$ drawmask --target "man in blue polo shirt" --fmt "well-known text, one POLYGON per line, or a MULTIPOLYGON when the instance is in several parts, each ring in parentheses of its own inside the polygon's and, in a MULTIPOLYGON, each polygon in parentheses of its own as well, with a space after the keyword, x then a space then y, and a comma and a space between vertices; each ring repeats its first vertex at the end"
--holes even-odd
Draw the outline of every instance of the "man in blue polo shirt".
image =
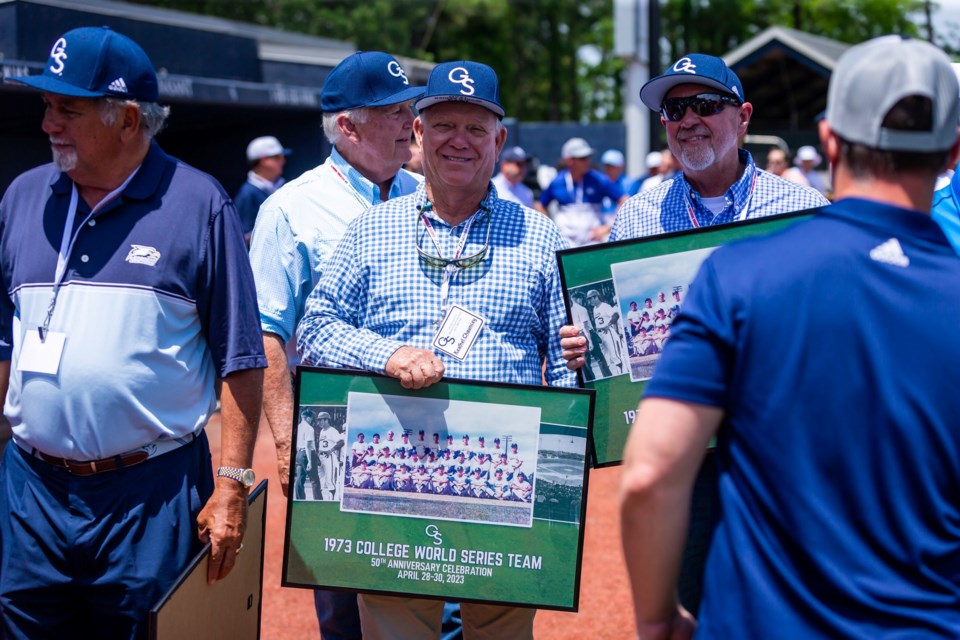
POLYGON ((74 29, 55 41, 42 75, 14 79, 40 91, 45 107, 42 129, 50 138, 54 162, 26 172, 14 181, 0 203, 0 381, 14 435, 0 466, 0 635, 12 638, 61 638, 80 634, 106 638, 146 638, 148 613, 207 540, 213 543, 206 574, 211 583, 228 575, 242 546, 252 455, 260 409, 263 354, 253 302, 255 293, 238 216, 228 196, 213 179, 165 154, 153 140, 170 111, 160 105, 156 72, 143 50, 128 38, 104 27, 74 29), (216 409, 215 378, 222 379, 221 465, 214 481, 204 425, 216 409))
POLYGON ((551 203, 556 203, 556 210, 551 214, 570 246, 581 246, 604 241, 610 229, 602 214, 604 199, 610 200, 614 210, 627 200, 621 185, 612 181, 600 171, 591 168, 591 158, 594 151, 583 138, 575 137, 566 141, 561 150, 561 156, 566 166, 540 195, 539 199, 534 203, 537 210, 547 215, 551 203))
POLYGON ((676 602, 675 591, 692 485, 708 442, 717 436, 721 516, 708 557, 697 638, 960 638, 960 502, 956 499, 960 478, 960 401, 954 376, 944 375, 960 358, 960 261, 929 213, 937 174, 957 157, 958 83, 946 55, 930 43, 890 36, 850 48, 839 60, 830 82, 826 116, 818 127, 824 154, 832 166, 835 204, 777 234, 721 247, 706 260, 692 285, 640 408, 626 448, 621 497, 623 541, 634 596, 639 636, 690 638, 698 623, 676 602), (892 307, 924 310, 925 331, 902 341, 902 319, 888 313, 892 307))

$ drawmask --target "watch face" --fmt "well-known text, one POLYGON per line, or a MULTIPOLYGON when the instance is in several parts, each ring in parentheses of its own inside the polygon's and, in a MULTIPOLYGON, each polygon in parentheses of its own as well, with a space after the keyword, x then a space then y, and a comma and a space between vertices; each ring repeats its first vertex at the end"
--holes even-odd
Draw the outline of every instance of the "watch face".
POLYGON ((240 479, 242 484, 247 488, 252 487, 255 481, 255 472, 251 469, 244 469, 241 475, 240 479))

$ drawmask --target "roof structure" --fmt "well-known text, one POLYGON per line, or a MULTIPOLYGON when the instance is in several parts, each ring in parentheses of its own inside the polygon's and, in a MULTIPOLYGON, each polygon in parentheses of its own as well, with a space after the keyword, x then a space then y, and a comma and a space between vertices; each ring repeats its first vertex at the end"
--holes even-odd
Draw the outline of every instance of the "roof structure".
POLYGON ((746 97, 754 106, 754 114, 751 120, 751 132, 781 134, 814 131, 816 118, 825 108, 829 79, 839 57, 850 45, 827 38, 784 27, 775 26, 769 28, 725 55, 724 60, 740 77, 746 97))

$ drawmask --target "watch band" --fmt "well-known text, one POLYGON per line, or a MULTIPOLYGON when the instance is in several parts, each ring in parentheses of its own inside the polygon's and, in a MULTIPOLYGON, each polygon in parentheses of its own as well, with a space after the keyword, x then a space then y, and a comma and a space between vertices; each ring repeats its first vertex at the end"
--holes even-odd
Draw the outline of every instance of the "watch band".
POLYGON ((217 468, 216 477, 226 477, 234 480, 247 488, 251 487, 255 478, 253 470, 227 466, 221 466, 217 468))

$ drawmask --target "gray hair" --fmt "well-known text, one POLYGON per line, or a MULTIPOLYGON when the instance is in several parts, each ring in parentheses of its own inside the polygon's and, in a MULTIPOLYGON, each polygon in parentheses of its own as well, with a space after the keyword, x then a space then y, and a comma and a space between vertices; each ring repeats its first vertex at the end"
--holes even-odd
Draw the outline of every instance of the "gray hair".
POLYGON ((170 107, 156 103, 146 102, 141 103, 134 100, 126 100, 111 98, 103 98, 101 110, 101 121, 108 126, 115 125, 120 110, 131 104, 139 109, 141 116, 140 129, 145 139, 149 141, 157 135, 164 127, 170 112, 170 107))
POLYGON ((342 134, 337 123, 337 119, 341 114, 345 114, 350 121, 355 124, 362 124, 368 120, 369 112, 369 108, 365 107, 355 109, 347 110, 331 113, 324 113, 322 119, 323 129, 325 136, 332 146, 336 146, 342 136, 342 134))

